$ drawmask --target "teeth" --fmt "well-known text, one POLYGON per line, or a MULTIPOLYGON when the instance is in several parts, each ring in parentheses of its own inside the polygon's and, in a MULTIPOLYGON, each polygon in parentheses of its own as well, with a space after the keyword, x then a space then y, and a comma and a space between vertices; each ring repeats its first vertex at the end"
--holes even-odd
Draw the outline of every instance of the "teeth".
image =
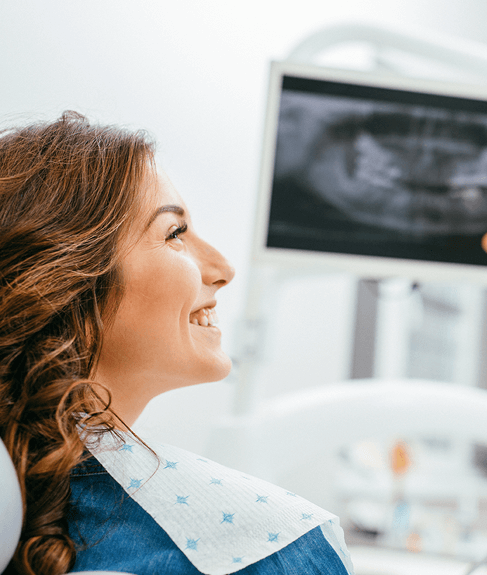
POLYGON ((211 326, 216 326, 218 323, 218 318, 214 309, 204 308, 199 310, 190 316, 190 323, 194 324, 194 325, 206 327, 211 326))
POLYGON ((218 317, 215 311, 212 309, 213 310, 209 310, 209 314, 208 319, 209 321, 209 325, 214 326, 216 326, 218 323, 218 317))

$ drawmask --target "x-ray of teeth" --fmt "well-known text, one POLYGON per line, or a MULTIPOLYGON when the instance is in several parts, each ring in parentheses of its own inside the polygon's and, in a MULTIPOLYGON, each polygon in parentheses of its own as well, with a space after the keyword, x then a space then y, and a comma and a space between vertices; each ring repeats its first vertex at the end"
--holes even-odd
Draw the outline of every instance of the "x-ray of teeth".
POLYGON ((284 89, 281 94, 274 163, 274 171, 268 241, 269 246, 382 256, 467 263, 487 264, 487 256, 480 246, 482 236, 487 233, 487 107, 473 109, 444 105, 440 96, 436 105, 389 99, 353 97, 284 89))
POLYGON ((330 204, 354 221, 421 236, 433 234, 475 234, 487 231, 487 117, 425 107, 383 104, 332 97, 305 96, 288 91, 281 100, 275 171, 276 178, 294 178, 312 194, 330 204))

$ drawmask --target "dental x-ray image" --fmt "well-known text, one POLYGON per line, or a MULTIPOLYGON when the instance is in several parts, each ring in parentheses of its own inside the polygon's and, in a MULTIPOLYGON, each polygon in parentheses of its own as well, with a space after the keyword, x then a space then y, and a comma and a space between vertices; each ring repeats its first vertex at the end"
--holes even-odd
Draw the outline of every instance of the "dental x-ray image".
POLYGON ((273 247, 483 265, 487 264, 487 254, 482 248, 482 238, 487 232, 487 102, 443 96, 285 76, 280 100, 272 194, 267 245, 273 247))

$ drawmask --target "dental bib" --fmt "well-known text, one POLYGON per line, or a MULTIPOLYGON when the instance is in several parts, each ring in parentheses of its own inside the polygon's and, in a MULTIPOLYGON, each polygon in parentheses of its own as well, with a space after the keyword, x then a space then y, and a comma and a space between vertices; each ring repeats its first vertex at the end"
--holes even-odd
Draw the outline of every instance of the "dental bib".
POLYGON ((223 575, 233 573, 280 550, 317 526, 321 526, 324 536, 338 554, 349 573, 353 575, 353 568, 337 517, 291 492, 178 448, 159 443, 154 437, 140 437, 154 453, 127 433, 104 433, 95 445, 87 445, 88 449, 119 484, 166 532, 194 566, 206 575, 223 575))

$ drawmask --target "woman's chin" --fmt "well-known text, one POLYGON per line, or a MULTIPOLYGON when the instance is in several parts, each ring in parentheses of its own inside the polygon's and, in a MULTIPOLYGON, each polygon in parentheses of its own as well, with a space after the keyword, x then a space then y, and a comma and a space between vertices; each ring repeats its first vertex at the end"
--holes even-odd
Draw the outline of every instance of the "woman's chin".
POLYGON ((222 349, 217 350, 219 351, 208 355, 205 359, 205 364, 202 368, 198 378, 201 382, 208 383, 212 381, 219 381, 226 378, 232 369, 232 361, 222 349))
POLYGON ((212 362, 208 370, 208 375, 205 381, 208 382, 212 382, 219 381, 225 378, 230 374, 232 367, 232 362, 229 356, 221 349, 215 358, 214 363, 212 362))

